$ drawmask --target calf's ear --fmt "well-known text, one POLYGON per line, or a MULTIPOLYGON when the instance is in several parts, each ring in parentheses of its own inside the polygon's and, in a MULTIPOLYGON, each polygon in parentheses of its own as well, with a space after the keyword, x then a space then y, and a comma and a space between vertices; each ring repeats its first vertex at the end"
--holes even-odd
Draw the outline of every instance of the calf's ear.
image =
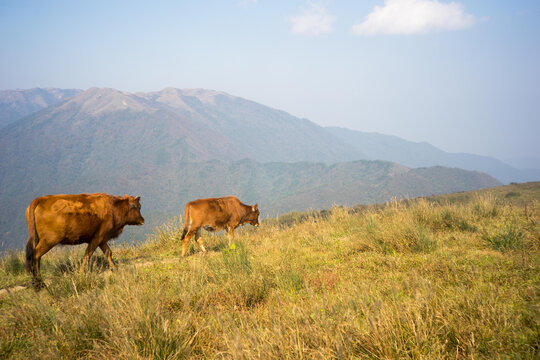
POLYGON ((252 207, 252 211, 254 212, 258 210, 258 204, 257 203, 253 206, 252 207))

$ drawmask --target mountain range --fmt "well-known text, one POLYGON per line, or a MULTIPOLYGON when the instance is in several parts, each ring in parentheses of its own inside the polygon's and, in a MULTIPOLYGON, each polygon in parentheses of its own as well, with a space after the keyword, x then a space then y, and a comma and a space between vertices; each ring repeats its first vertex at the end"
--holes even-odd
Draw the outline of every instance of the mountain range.
MULTIPOLYGON (((237 195, 246 203, 258 202, 264 216, 273 216, 287 211, 325 208, 337 204, 348 205, 386 201, 394 197, 411 197, 476 189, 500 185, 499 181, 481 172, 462 170, 455 167, 488 172, 489 165, 466 166, 459 162, 460 154, 447 154, 428 144, 418 144, 380 134, 370 134, 343 129, 321 127, 305 119, 300 119, 282 111, 214 90, 168 88, 158 92, 144 93, 129 93, 107 88, 92 88, 85 91, 52 89, 29 90, 18 97, 17 106, 12 106, 5 92, 0 93, 1 109, 15 109, 24 117, 13 120, 14 114, 0 130, 0 230, 0 247, 21 247, 25 240, 24 209, 35 196, 58 193, 105 192, 117 194, 141 195, 147 229, 181 213, 186 202, 200 197, 237 195)), ((494 159, 470 156, 480 164, 505 164, 494 159)), ((513 179, 499 176, 504 182, 513 179)))
MULTIPOLYGON (((305 119, 299 119, 284 112, 263 106, 257 103, 216 91, 199 89, 183 90, 168 88, 158 92, 129 94, 112 89, 91 88, 56 111, 69 113, 68 107, 85 102, 84 109, 95 108, 104 114, 110 111, 132 111, 145 113, 146 118, 155 117, 155 125, 163 128, 170 126, 179 137, 171 146, 177 148, 183 140, 192 152, 185 152, 183 160, 236 159, 247 157, 263 161, 322 161, 327 163, 357 160, 382 160, 394 162, 410 167, 445 166, 485 172, 505 183, 514 182, 534 181, 540 178, 540 169, 519 169, 492 157, 463 153, 448 153, 426 142, 416 143, 393 136, 334 127, 323 128, 305 119), (99 91, 98 98, 92 97, 99 91)), ((59 103, 83 91, 75 89, 0 90, 0 129, 20 118, 59 103)), ((90 110, 90 116, 96 115, 95 110, 90 110)))
POLYGON ((334 127, 326 127, 327 131, 344 142, 352 146, 358 151, 365 155, 367 159, 380 159, 395 162, 410 167, 441 166, 453 167, 484 172, 493 176, 504 183, 534 181, 540 178, 540 169, 518 169, 492 157, 463 153, 448 153, 426 142, 417 143, 405 140, 398 137, 375 133, 369 133, 334 127))

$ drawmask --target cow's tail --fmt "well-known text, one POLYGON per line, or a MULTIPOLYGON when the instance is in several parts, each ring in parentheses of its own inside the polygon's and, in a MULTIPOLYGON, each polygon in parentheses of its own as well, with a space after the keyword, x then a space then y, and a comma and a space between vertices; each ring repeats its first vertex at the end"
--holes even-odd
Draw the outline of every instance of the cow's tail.
POLYGON ((181 241, 183 241, 186 235, 189 230, 191 223, 190 211, 190 207, 188 203, 185 208, 184 219, 184 225, 183 232, 181 237, 181 241))
POLYGON ((27 207, 26 214, 26 219, 28 228, 29 236, 26 247, 26 268, 29 273, 34 273, 35 263, 35 249, 39 241, 39 238, 36 230, 35 219, 35 210, 37 205, 37 201, 35 200, 27 207))

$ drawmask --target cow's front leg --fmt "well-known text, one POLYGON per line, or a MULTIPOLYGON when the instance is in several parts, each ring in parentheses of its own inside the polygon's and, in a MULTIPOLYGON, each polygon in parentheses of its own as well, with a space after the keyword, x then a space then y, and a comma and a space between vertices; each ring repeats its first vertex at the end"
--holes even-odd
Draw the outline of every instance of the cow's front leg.
POLYGON ((229 247, 233 244, 234 238, 234 231, 235 227, 233 226, 229 226, 228 229, 228 237, 229 247))
POLYGON ((96 241, 96 239, 94 239, 88 244, 88 248, 87 246, 83 259, 83 262, 81 267, 81 271, 84 270, 86 270, 88 263, 89 260, 92 255, 100 242, 101 241, 96 241))
POLYGON ((99 246, 102 251, 107 258, 111 271, 116 269, 116 266, 112 258, 112 252, 110 248, 107 243, 103 243, 99 245, 99 246))

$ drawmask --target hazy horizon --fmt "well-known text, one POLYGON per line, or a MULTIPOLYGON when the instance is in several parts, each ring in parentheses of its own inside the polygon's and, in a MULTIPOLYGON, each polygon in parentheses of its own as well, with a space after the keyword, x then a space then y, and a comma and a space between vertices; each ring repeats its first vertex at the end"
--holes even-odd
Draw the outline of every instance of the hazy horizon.
POLYGON ((109 87, 128 92, 152 92, 168 87, 213 89, 258 102, 310 120, 322 126, 333 126, 397 136, 410 141, 427 142, 443 150, 492 156, 515 165, 540 164, 540 147, 537 137, 540 132, 540 17, 540 4, 534 1, 494 2, 415 0, 364 1, 355 4, 339 1, 251 1, 172 2, 113 2, 25 1, 0 3, 0 90, 25 89, 37 87, 74 88, 109 87))

